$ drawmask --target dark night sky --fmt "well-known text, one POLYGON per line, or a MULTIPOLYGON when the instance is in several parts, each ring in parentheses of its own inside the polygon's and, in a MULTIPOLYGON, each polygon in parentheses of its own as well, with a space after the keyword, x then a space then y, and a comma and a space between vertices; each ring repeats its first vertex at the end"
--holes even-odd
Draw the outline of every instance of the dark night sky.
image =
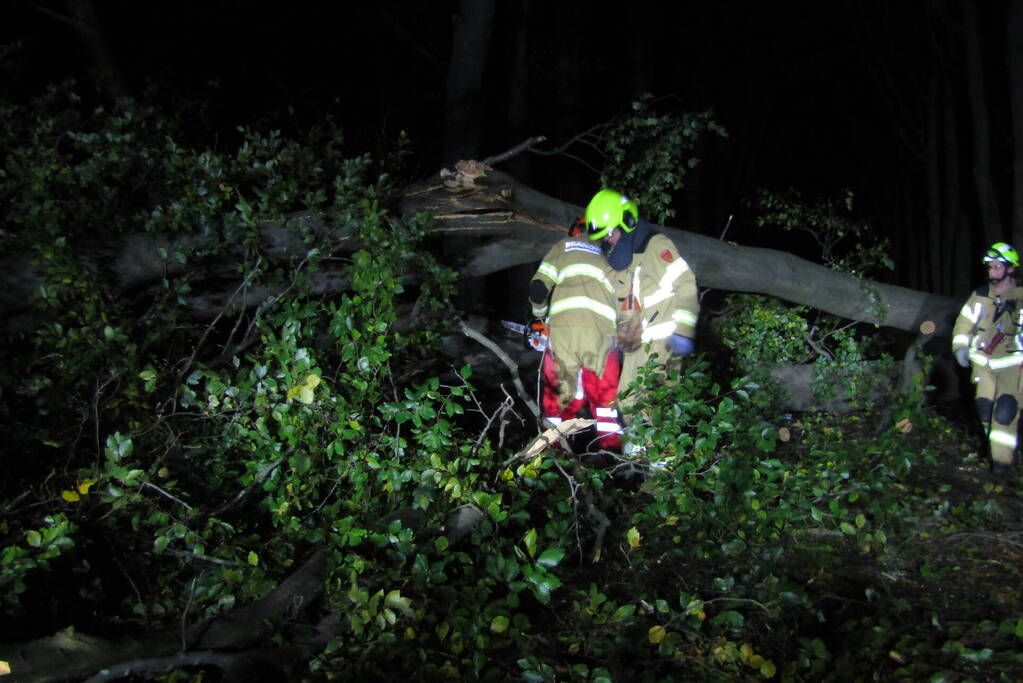
MULTIPOLYGON (((905 181, 908 171, 892 115, 899 97, 917 97, 912 90, 935 55, 921 21, 931 1, 741 2, 667 3, 641 0, 610 10, 585 2, 531 2, 529 17, 532 50, 530 135, 547 135, 551 145, 561 144, 559 124, 570 117, 558 109, 554 65, 570 36, 579 37, 587 67, 580 75, 585 100, 573 115, 581 130, 619 114, 639 87, 632 55, 646 47, 652 57, 642 79, 655 95, 676 97, 690 110, 712 109, 732 135, 704 160, 705 211, 698 230, 717 235, 725 219, 757 186, 831 194, 851 187, 862 215, 883 220, 891 184, 905 181), (890 76, 898 85, 895 97, 882 97, 877 81, 890 76)), ((352 140, 367 141, 405 129, 411 133, 421 176, 434 172, 439 164, 445 79, 457 2, 318 3, 299 1, 266 4, 226 0, 200 3, 97 1, 112 50, 135 89, 159 80, 195 97, 210 99, 225 131, 291 106, 290 121, 298 126, 329 111, 342 120, 352 140)), ((4 90, 19 97, 45 81, 79 72, 86 59, 69 28, 33 8, 34 3, 63 12, 65 2, 5 2, 0 12, 4 43, 21 39, 24 49, 4 90)), ((487 130, 482 156, 498 153, 520 142, 508 132, 505 106, 509 79, 513 1, 500 0, 486 76, 487 130)), ((556 176, 566 172, 584 175, 583 187, 597 182, 584 168, 540 160, 533 167, 550 166, 533 179, 540 190, 559 195, 556 176)), ((582 203, 585 196, 561 196, 582 203)))

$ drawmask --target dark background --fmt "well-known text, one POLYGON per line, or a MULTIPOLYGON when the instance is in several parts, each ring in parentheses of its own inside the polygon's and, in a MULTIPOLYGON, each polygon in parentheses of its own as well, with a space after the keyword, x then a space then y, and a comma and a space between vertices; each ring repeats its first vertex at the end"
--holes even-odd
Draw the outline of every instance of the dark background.
MULTIPOLYGON (((596 3, 499 0, 486 59, 482 93, 483 138, 479 158, 497 154, 534 135, 547 136, 546 150, 622 113, 637 94, 648 91, 677 110, 711 110, 730 138, 709 142, 700 167, 678 199, 676 226, 718 237, 733 215, 727 238, 747 244, 778 246, 813 256, 800 241, 755 228, 749 202, 756 188, 797 189, 806 197, 836 196, 845 188, 855 193, 854 216, 891 240, 897 268, 887 279, 922 289, 961 295, 963 282, 935 276, 936 264, 921 261, 926 240, 942 239, 959 255, 980 250, 986 238, 973 228, 979 220, 969 181, 971 120, 963 54, 963 2, 905 1, 631 3, 599 9, 596 3), (922 134, 936 93, 949 103, 959 141, 955 154, 959 180, 956 217, 928 227, 922 134), (530 54, 525 111, 512 105, 513 54, 525 34, 530 54)), ((95 4, 110 52, 134 95, 158 83, 163 97, 208 101, 212 144, 232 145, 237 124, 264 125, 300 137, 304 128, 330 114, 343 123, 353 147, 371 149, 407 130, 414 146, 412 176, 430 176, 445 162, 443 130, 446 84, 459 2, 255 3, 232 0, 189 2, 111 0, 95 4)), ((17 100, 69 75, 88 82, 91 60, 66 18, 67 3, 16 1, 1 7, 2 43, 21 47, 5 64, 3 96, 17 100)), ((1008 214, 1011 130, 1005 63, 1006 2, 976 3, 992 135, 991 170, 1003 210, 1008 214)), ((599 170, 565 156, 535 156, 508 169, 536 189, 582 205, 597 187, 599 170)), ((974 280, 981 270, 971 256, 967 269, 974 280)), ((586 149, 569 148, 585 160, 586 149)))

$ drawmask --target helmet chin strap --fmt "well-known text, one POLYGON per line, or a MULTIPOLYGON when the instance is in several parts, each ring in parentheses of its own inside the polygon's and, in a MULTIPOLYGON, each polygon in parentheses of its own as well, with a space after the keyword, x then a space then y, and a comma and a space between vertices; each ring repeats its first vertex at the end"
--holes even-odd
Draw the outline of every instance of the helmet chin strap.
POLYGON ((999 278, 988 277, 988 282, 993 286, 997 286, 1004 282, 1009 277, 1014 276, 1010 271, 1007 263, 1003 271, 1003 275, 999 278))

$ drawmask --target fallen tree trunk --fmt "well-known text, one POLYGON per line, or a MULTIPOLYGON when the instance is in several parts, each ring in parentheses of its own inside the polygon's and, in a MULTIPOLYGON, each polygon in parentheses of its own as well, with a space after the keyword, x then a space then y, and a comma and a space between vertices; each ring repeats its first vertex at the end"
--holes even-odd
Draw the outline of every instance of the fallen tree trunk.
MULTIPOLYGON (((960 300, 887 284, 866 281, 822 267, 781 251, 740 246, 676 228, 656 226, 673 240, 697 274, 699 286, 729 291, 761 293, 828 312, 840 317, 915 332, 923 321, 934 321, 937 336, 949 336, 960 300)), ((406 214, 427 213, 435 218, 438 237, 472 238, 456 263, 449 263, 467 277, 480 277, 523 264, 538 262, 550 246, 565 235, 565 227, 583 212, 583 208, 546 195, 515 181, 512 177, 473 161, 463 161, 431 178, 404 188, 400 210, 406 214)), ((188 268, 167 255, 196 248, 197 235, 167 236, 140 234, 124 236, 118 244, 91 245, 80 257, 92 271, 104 273, 112 289, 135 293, 181 274, 188 268)), ((357 249, 356 241, 317 217, 298 212, 283 223, 265 222, 260 229, 264 256, 276 261, 299 261, 305 257, 309 246, 300 236, 303 230, 328 238, 337 250, 357 249)), ((10 322, 11 317, 25 310, 43 282, 23 255, 11 255, 0 262, 0 318, 10 322)), ((213 292, 199 292, 183 305, 195 319, 213 318, 243 282, 239 279, 213 292)), ((326 295, 345 291, 348 282, 342 270, 320 273, 317 288, 326 295)), ((233 301, 236 306, 253 307, 273 292, 254 290, 233 301)))
MULTIPOLYGON (((760 293, 815 308, 849 320, 868 322, 915 333, 926 320, 935 323, 937 336, 948 336, 961 304, 960 300, 887 284, 862 280, 809 262, 788 253, 770 249, 744 247, 667 226, 655 226, 672 239, 695 272, 700 286, 730 291, 760 293)), ((582 213, 584 208, 547 196, 517 182, 511 176, 474 162, 460 162, 451 170, 406 188, 402 208, 404 213, 427 212, 436 218, 439 229, 454 234, 484 238, 479 245, 468 252, 460 271, 467 276, 481 276, 520 264, 539 261, 550 246, 563 236, 566 226, 582 213)))
POLYGON ((106 668, 118 666, 127 675, 132 672, 131 662, 149 662, 156 659, 165 660, 169 665, 210 664, 213 660, 206 654, 193 660, 176 656, 186 652, 207 653, 211 651, 227 651, 214 665, 230 664, 230 651, 240 651, 257 643, 267 634, 269 622, 295 618, 315 601, 322 591, 327 571, 327 552, 321 549, 267 596, 233 612, 183 628, 141 635, 137 638, 105 639, 78 633, 71 628, 51 636, 24 643, 0 644, 0 661, 8 666, 9 673, 0 679, 6 682, 47 683, 87 676, 106 668))

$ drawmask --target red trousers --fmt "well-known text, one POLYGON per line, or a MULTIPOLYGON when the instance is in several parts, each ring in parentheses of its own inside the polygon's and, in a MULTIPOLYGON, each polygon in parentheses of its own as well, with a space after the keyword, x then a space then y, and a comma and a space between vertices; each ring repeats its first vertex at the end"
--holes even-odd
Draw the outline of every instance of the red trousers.
POLYGON ((598 376, 593 370, 581 366, 573 377, 565 376, 566 372, 571 373, 571 369, 558 361, 549 350, 544 353, 542 365, 542 406, 544 417, 554 424, 576 417, 584 405, 588 407, 591 416, 596 419, 597 437, 594 444, 604 450, 621 451, 621 431, 616 404, 621 368, 620 353, 616 350, 609 351, 602 376, 598 376), (565 385, 575 386, 575 392, 563 407, 560 388, 565 385))

